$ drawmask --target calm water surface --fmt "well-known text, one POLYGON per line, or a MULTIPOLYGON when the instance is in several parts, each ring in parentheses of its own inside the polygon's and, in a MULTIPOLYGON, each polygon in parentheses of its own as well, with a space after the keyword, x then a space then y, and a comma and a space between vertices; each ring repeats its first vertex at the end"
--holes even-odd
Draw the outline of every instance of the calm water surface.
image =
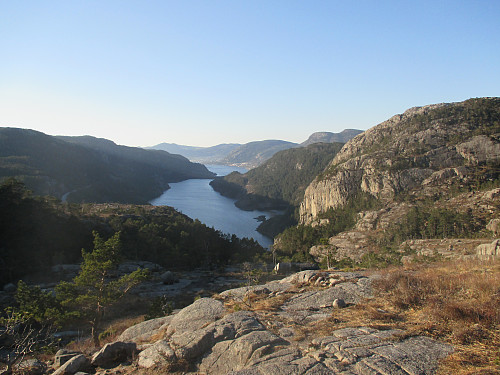
MULTIPOLYGON (((177 183, 173 183, 169 184, 171 188, 165 192, 159 197, 149 202, 153 205, 165 205, 174 207, 179 211, 194 219, 198 219, 207 226, 212 227, 225 233, 234 234, 241 238, 243 237, 252 238, 260 243, 264 247, 268 248, 272 243, 271 239, 260 234, 256 230, 259 223, 255 218, 262 215, 268 218, 277 213, 273 212, 251 211, 244 211, 237 208, 234 204, 235 200, 225 197, 214 191, 209 184, 211 180, 207 179, 193 179, 177 183)), ((207 165, 207 168, 219 176, 223 176, 235 170, 243 173, 247 171, 243 168, 217 165, 207 165)))

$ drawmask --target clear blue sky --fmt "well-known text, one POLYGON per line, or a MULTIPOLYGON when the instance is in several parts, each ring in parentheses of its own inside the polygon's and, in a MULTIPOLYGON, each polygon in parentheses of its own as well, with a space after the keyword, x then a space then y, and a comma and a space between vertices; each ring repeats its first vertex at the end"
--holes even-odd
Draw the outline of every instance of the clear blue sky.
POLYGON ((340 131, 346 128, 367 129, 410 107, 442 102, 461 101, 471 97, 500 96, 500 0, 442 1, 281 1, 277 0, 179 1, 76 0, 50 1, 0 0, 0 125, 34 129, 50 134, 73 135, 88 134, 132 146, 149 146, 164 142, 204 146, 233 142, 243 143, 255 140, 278 139, 301 142, 315 131, 340 131))

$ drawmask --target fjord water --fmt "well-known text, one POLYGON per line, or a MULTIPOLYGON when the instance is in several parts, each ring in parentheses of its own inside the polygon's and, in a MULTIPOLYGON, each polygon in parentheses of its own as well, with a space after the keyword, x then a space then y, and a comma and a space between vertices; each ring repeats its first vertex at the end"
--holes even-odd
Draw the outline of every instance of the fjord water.
MULTIPOLYGON (((251 211, 244 211, 237 208, 234 204, 235 200, 225 197, 214 191, 209 184, 211 180, 207 179, 192 179, 181 182, 168 184, 172 187, 160 196, 149 203, 156 206, 164 205, 173 207, 193 219, 198 219, 203 223, 224 233, 234 234, 241 238, 245 237, 252 238, 267 249, 272 243, 271 239, 260 234, 256 230, 259 224, 255 217, 263 215, 267 218, 271 217, 274 213, 273 212, 251 211)), ((240 168, 231 166, 213 165, 207 165, 206 168, 220 176, 227 175, 233 171, 246 172, 245 168, 240 168)))

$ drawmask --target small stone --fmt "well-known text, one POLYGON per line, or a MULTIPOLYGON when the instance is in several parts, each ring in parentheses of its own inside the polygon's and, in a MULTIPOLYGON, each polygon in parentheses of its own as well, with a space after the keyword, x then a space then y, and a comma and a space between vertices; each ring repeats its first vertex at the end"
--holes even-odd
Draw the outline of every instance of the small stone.
POLYGON ((346 307, 346 304, 344 300, 342 299, 335 299, 333 302, 332 306, 335 308, 342 308, 346 307))
POLYGON ((278 331, 279 335, 280 336, 285 338, 287 337, 291 337, 295 335, 294 331, 290 328, 284 327, 286 328, 282 328, 278 331))
POLYGON ((310 351, 309 356, 310 356, 316 360, 316 361, 321 362, 325 357, 325 353, 323 351, 319 350, 315 350, 311 352, 310 351))
POLYGON ((171 271, 167 271, 160 275, 160 279, 162 280, 163 284, 167 285, 171 285, 175 283, 176 279, 174 275, 171 271))

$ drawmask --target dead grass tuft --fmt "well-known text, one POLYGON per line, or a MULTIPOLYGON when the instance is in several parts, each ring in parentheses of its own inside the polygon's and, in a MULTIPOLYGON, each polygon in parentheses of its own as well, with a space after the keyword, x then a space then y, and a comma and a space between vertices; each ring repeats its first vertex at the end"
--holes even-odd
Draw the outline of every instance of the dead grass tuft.
POLYGON ((270 312, 278 310, 290 297, 294 293, 285 293, 278 295, 270 296, 266 294, 258 294, 251 292, 245 295, 242 299, 228 298, 224 299, 224 304, 227 309, 232 312, 243 310, 259 312, 270 312))
POLYGON ((82 353, 87 355, 88 356, 92 355, 96 350, 96 348, 94 345, 93 341, 90 337, 86 337, 69 343, 66 347, 66 349, 73 351, 82 353))
MULTIPOLYGON (((441 374, 455 374, 488 373, 494 369, 499 374, 500 358, 499 354, 500 340, 499 328, 500 322, 500 264, 499 260, 487 262, 475 260, 454 261, 386 270, 384 276, 374 284, 377 295, 376 300, 399 318, 395 320, 395 325, 405 329, 411 334, 422 334, 446 341, 453 345, 457 351, 442 363, 441 374)), ((380 320, 381 316, 374 314, 370 316, 376 320, 380 320)))
POLYGON ((365 326, 383 330, 397 328, 402 329, 405 333, 398 338, 402 340, 412 336, 423 335, 447 342, 454 346, 455 352, 441 363, 439 374, 467 375, 472 374, 500 374, 500 276, 500 260, 492 261, 466 260, 468 261, 450 261, 431 264, 413 265, 409 267, 395 267, 377 271, 383 276, 374 283, 375 297, 357 305, 335 310, 329 319, 313 323, 302 327, 303 336, 312 338, 323 335, 330 335, 332 331, 340 328, 365 326))

